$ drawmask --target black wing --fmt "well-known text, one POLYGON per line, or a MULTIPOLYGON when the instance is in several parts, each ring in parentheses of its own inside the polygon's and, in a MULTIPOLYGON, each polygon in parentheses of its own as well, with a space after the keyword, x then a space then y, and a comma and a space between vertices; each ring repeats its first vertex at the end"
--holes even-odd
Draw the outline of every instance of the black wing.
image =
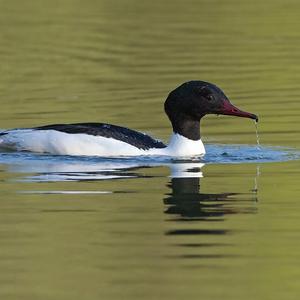
POLYGON ((147 150, 151 148, 164 148, 167 146, 160 141, 156 140, 149 136, 140 132, 123 127, 118 126, 109 124, 101 123, 77 123, 73 124, 59 124, 49 125, 38 127, 32 129, 39 130, 54 130, 67 133, 74 134, 86 134, 96 136, 100 136, 108 138, 113 138, 127 143, 136 147, 140 149, 147 150))

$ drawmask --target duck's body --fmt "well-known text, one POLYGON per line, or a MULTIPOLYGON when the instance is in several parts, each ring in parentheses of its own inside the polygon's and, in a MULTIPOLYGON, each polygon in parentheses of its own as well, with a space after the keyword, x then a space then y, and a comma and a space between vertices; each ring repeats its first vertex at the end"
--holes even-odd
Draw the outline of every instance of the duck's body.
POLYGON ((57 155, 77 155, 100 156, 138 156, 142 155, 187 156, 197 156, 205 154, 205 149, 201 139, 197 141, 190 140, 179 134, 173 134, 168 145, 143 133, 126 128, 109 124, 97 123, 80 123, 78 124, 59 124, 27 129, 18 129, 5 131, 0 133, 0 147, 13 150, 22 151, 27 151, 43 153, 49 153, 57 155))
POLYGON ((168 145, 145 134, 134 130, 110 124, 98 123, 58 124, 25 129, 13 129, 0 132, 0 148, 4 148, 19 151, 27 151, 60 155, 118 156, 163 155, 180 157, 193 156, 200 156, 205 154, 205 149, 200 136, 200 121, 203 116, 210 113, 235 115, 248 118, 257 119, 255 115, 241 111, 232 105, 221 90, 215 86, 206 82, 198 81, 191 81, 182 85, 170 93, 165 103, 165 110, 172 124, 173 129, 173 133, 168 145))

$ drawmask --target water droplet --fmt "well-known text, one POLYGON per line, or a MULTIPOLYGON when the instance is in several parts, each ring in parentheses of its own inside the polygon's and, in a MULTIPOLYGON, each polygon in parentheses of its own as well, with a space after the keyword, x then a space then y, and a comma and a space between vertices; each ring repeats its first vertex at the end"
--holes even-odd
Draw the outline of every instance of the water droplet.
POLYGON ((260 147, 260 143, 258 131, 258 124, 257 120, 254 120, 256 132, 257 147, 258 150, 262 149, 260 147))

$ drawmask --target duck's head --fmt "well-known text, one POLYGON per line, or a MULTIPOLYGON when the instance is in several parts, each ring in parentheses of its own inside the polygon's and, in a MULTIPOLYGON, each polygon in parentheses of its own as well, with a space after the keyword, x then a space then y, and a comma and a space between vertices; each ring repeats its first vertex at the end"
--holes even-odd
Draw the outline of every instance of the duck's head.
POLYGON ((208 114, 229 115, 248 118, 258 121, 258 117, 254 114, 243 111, 233 105, 220 88, 210 83, 202 81, 189 81, 178 87, 169 94, 165 102, 165 110, 172 124, 174 132, 191 139, 196 140, 200 138, 199 123, 202 117, 208 114))

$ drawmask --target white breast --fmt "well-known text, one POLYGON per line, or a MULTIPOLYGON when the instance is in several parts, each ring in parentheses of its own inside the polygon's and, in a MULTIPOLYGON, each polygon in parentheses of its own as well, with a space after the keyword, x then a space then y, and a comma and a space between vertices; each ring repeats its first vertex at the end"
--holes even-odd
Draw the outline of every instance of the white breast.
POLYGON ((169 145, 165 148, 155 148, 147 150, 143 150, 127 143, 112 138, 108 138, 84 134, 72 134, 51 130, 42 130, 21 129, 9 131, 7 134, 0 137, 0 148, 8 148, 19 151, 26 151, 64 155, 109 156, 129 156, 152 155, 183 156, 192 156, 205 154, 204 146, 201 140, 196 141, 190 140, 178 134, 172 134, 169 145))
POLYGON ((164 155, 175 156, 193 156, 204 155, 205 153, 205 148, 201 140, 201 139, 195 141, 187 138, 179 134, 173 134, 171 137, 170 141, 166 149, 162 149, 167 153, 164 155))

